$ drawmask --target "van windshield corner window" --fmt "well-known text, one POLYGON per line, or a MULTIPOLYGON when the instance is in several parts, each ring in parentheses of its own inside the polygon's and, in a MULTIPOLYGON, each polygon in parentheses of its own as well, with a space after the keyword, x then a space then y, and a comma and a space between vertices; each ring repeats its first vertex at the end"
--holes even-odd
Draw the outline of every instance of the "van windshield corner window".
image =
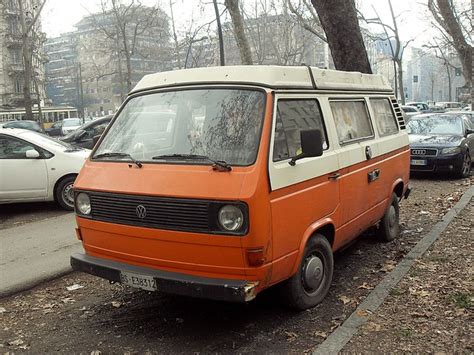
POLYGON ((371 106, 374 113, 376 123, 379 135, 384 136, 398 133, 398 127, 395 116, 390 103, 388 99, 382 98, 371 98, 370 101, 371 106))
POLYGON ((323 149, 328 149, 328 145, 326 133, 322 117, 322 113, 317 100, 313 99, 280 99, 277 104, 273 154, 273 161, 275 162, 291 158, 301 153, 300 131, 308 129, 317 129, 321 130, 323 138, 323 149))
MULTIPOLYGON (((213 89, 191 89, 161 92, 142 95, 129 99, 95 152, 94 157, 109 153, 127 154, 143 162, 157 161, 152 157, 167 156, 206 156, 213 160, 223 161, 236 166, 248 166, 255 162, 262 129, 265 104, 265 94, 260 90, 212 88, 213 89)), ((207 164, 204 160, 185 159, 189 164, 207 164)), ((115 154, 114 160, 119 155, 115 154)))
POLYGON ((333 114, 340 143, 348 143, 370 137, 374 135, 368 114, 367 108, 364 100, 346 100, 344 101, 330 101, 331 110, 333 114))

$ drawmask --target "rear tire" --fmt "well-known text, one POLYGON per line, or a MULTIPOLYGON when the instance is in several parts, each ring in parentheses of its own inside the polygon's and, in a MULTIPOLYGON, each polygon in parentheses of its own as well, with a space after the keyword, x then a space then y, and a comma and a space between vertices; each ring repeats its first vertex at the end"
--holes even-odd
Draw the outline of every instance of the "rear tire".
POLYGON ((59 206, 64 209, 68 211, 74 210, 74 202, 73 187, 76 176, 69 176, 64 178, 57 184, 55 192, 55 199, 59 206))
POLYGON ((330 243, 323 235, 317 234, 308 241, 296 274, 281 284, 280 288, 281 295, 285 303, 290 307, 296 310, 303 310, 314 307, 322 301, 328 293, 332 280, 334 265, 332 249, 330 243))
POLYGON ((380 222, 379 228, 377 233, 377 237, 380 241, 385 242, 389 242, 393 240, 400 235, 399 214, 399 203, 398 196, 393 192, 390 203, 386 210, 384 215, 380 222))

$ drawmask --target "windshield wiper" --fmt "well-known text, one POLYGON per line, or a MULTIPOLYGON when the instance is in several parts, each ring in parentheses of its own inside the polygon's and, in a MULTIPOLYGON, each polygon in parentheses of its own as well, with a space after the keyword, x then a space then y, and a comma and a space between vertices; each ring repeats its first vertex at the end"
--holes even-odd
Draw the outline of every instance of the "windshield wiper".
POLYGON ((165 160, 169 159, 176 160, 206 160, 213 163, 213 169, 220 171, 231 171, 232 168, 227 162, 218 160, 214 160, 205 155, 187 154, 170 154, 166 155, 160 155, 152 157, 153 160, 165 160))
POLYGON ((142 167, 142 163, 134 158, 129 154, 128 153, 116 152, 106 152, 108 153, 104 153, 96 155, 92 158, 100 158, 119 157, 127 157, 136 165, 140 168, 142 167))

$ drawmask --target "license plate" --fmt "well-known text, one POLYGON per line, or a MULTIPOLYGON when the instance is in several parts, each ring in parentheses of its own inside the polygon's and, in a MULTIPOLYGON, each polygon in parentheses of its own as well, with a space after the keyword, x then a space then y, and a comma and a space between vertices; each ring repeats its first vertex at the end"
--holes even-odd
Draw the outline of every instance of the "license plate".
POLYGON ((427 165, 427 160, 413 159, 411 161, 411 165, 419 166, 423 166, 427 165))
POLYGON ((155 291, 159 288, 157 288, 156 280, 151 276, 142 275, 133 273, 125 272, 120 272, 121 283, 133 287, 151 291, 155 291))

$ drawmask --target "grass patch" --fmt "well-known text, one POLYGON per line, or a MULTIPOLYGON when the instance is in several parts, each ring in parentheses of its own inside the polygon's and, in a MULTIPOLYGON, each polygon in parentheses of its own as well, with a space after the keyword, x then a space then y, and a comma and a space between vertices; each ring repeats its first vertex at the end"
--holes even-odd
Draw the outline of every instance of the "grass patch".
POLYGON ((430 255, 432 256, 427 256, 426 259, 427 261, 439 263, 444 263, 450 260, 449 259, 449 258, 445 256, 441 255, 430 255))
POLYGON ((409 276, 414 277, 418 277, 423 275, 421 274, 423 274, 421 270, 415 267, 411 269, 409 273, 409 276))
POLYGON ((468 294, 458 292, 458 293, 455 294, 451 296, 451 301, 459 308, 461 308, 468 309, 472 307, 472 296, 468 294))
POLYGON ((394 287, 396 288, 392 288, 389 293, 390 293, 391 296, 396 296, 394 297, 402 295, 407 291, 405 290, 400 288, 394 287))
POLYGON ((398 335, 404 337, 411 337, 413 335, 413 331, 411 329, 407 328, 403 328, 398 330, 398 335))

